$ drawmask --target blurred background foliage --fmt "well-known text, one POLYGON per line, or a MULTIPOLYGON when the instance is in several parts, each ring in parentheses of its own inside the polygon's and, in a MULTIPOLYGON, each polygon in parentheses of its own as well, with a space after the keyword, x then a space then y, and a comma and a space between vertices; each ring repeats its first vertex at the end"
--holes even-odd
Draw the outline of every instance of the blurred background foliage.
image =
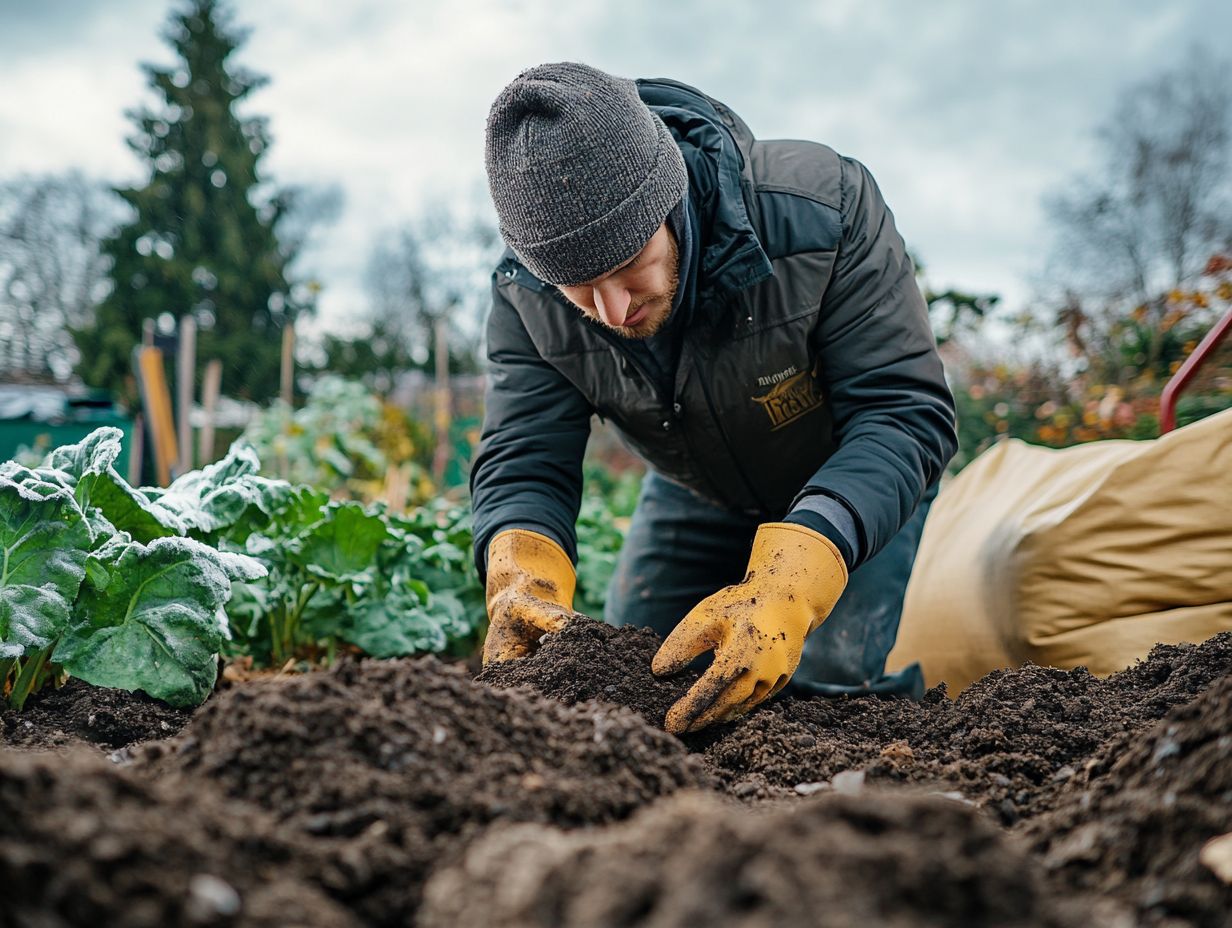
POLYGON ((301 407, 292 409, 278 401, 257 413, 241 437, 252 445, 262 463, 264 475, 329 489, 333 499, 392 502, 397 509, 423 504, 437 494, 428 469, 431 463, 432 437, 430 431, 401 408, 379 397, 359 382, 328 374, 312 384, 301 407))
MULTIPOLYGON (((1071 178, 1045 204, 1056 236, 1033 305, 1005 311, 994 296, 925 292, 958 406, 960 449, 950 468, 957 471, 997 440, 1014 438, 1055 447, 1108 438, 1144 439, 1159 436, 1160 395, 1164 386, 1215 323, 1232 309, 1232 73, 1228 64, 1193 55, 1177 67, 1126 87, 1107 121, 1096 129, 1098 171, 1071 178)), ((1226 344, 1212 356, 1182 396, 1177 409, 1178 426, 1232 406, 1232 344, 1226 344)))
POLYGON ((156 319, 168 330, 186 313, 196 320, 201 358, 244 359, 228 365, 228 388, 234 395, 258 401, 269 400, 278 391, 280 327, 313 309, 314 284, 294 282, 288 271, 301 242, 282 231, 289 212, 295 208, 298 191, 276 188, 265 179, 262 164, 272 141, 264 118, 238 115, 240 104, 267 80, 231 63, 244 37, 216 0, 201 0, 172 16, 163 35, 178 59, 174 67, 143 66, 153 101, 127 113, 135 128, 127 143, 149 174, 145 184, 114 188, 114 193, 127 207, 127 217, 98 244, 108 266, 106 292, 87 321, 72 330, 78 351, 77 371, 86 383, 115 391, 130 402, 136 399, 129 358, 146 319, 156 319))
MULTIPOLYGON (((341 331, 314 331, 310 324, 319 284, 304 260, 305 243, 339 211, 336 189, 279 186, 265 168, 273 137, 265 120, 239 105, 266 79, 233 63, 246 35, 219 0, 186 0, 174 6, 163 35, 177 62, 169 67, 144 66, 150 98, 131 111, 131 148, 145 167, 145 182, 122 187, 78 174, 0 178, 0 381, 103 389, 135 412, 130 352, 150 326, 167 339, 185 314, 198 323, 198 362, 223 361, 223 394, 240 405, 232 432, 253 443, 270 474, 326 488, 335 498, 377 502, 402 511, 442 497, 461 501, 482 415, 482 324, 501 243, 487 203, 456 196, 432 203, 419 215, 373 233, 365 295, 341 331), (291 323, 300 331, 290 406, 278 401, 280 333, 291 323), (441 389, 448 390, 448 415, 441 420, 441 389)), ((1170 376, 1232 303, 1232 89, 1227 64, 1193 56, 1127 88, 1095 136, 1099 157, 1093 170, 1060 184, 1047 205, 1054 241, 1043 242, 1035 297, 1027 306, 1005 307, 997 294, 931 285, 924 259, 916 262, 958 407, 960 448, 950 470, 959 469, 996 441, 1015 438, 1056 447, 1106 438, 1151 438, 1159 434, 1159 394, 1170 376)), ((579 523, 584 563, 579 567, 580 602, 596 615, 636 495, 642 466, 600 425, 587 455, 587 489, 579 523)), ((1232 405, 1232 348, 1225 347, 1185 394, 1178 413, 1181 424, 1232 405)))

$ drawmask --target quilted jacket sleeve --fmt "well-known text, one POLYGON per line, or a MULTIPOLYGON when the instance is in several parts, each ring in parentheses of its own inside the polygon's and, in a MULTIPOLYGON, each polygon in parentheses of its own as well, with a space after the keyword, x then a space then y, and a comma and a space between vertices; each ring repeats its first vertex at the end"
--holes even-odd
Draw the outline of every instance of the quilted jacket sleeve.
POLYGON ((486 576, 486 550, 492 537, 505 528, 526 528, 551 537, 576 561, 576 523, 582 492, 582 461, 590 429, 591 406, 572 384, 540 357, 515 308, 505 299, 493 275, 493 304, 487 327, 487 379, 484 426, 470 481, 474 523, 475 557, 481 576, 486 576))
POLYGON ((839 448, 810 479, 793 504, 793 514, 821 498, 837 501, 851 514, 857 534, 852 568, 876 554, 910 518, 927 489, 938 481, 957 448, 955 409, 929 323, 927 307, 915 280, 914 269, 892 215, 867 168, 846 157, 842 161, 842 237, 834 274, 823 298, 820 324, 815 334, 839 448))

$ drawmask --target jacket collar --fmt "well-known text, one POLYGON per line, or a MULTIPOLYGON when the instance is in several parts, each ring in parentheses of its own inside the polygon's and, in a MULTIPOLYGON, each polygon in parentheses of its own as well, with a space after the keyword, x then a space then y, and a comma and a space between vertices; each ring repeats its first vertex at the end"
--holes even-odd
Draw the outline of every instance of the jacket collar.
POLYGON ((697 284, 699 297, 744 289, 772 276, 771 263, 754 229, 752 214, 756 210, 749 155, 754 137, 745 123, 723 104, 685 84, 667 79, 643 79, 636 81, 641 99, 664 121, 682 149, 689 175, 690 195, 697 210, 700 229, 700 264, 697 284))

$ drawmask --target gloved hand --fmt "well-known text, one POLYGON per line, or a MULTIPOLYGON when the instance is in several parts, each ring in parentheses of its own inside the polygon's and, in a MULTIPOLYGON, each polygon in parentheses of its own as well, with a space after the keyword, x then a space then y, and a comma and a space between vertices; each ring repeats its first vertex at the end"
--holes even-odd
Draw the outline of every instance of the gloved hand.
POLYGON ((746 575, 742 583, 721 589, 694 607, 669 635, 653 659, 652 670, 657 676, 678 672, 701 653, 714 649, 714 663, 666 715, 666 729, 675 734, 695 731, 714 722, 729 720, 746 712, 784 687, 798 666, 806 636, 824 622, 846 586, 848 575, 844 560, 835 545, 819 533, 796 523, 767 523, 760 526, 754 540, 746 575))
POLYGON ((546 633, 559 631, 574 614, 572 605, 577 577, 569 558, 556 542, 539 533, 520 529, 510 529, 495 535, 488 547, 486 598, 489 626, 483 652, 483 664, 520 658, 529 655, 538 639, 546 633))

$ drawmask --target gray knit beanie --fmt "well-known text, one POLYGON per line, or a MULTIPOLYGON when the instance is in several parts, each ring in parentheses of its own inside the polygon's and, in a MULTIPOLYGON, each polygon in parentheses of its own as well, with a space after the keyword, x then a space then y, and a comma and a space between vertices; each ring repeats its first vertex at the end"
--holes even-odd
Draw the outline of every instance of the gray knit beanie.
POLYGON ((497 211, 502 237, 532 274, 549 284, 565 286, 586 282, 622 264, 641 250, 687 191, 687 175, 683 157, 667 127, 640 99, 634 82, 582 64, 566 62, 540 65, 523 72, 497 95, 487 122, 485 158, 490 191, 497 211))

